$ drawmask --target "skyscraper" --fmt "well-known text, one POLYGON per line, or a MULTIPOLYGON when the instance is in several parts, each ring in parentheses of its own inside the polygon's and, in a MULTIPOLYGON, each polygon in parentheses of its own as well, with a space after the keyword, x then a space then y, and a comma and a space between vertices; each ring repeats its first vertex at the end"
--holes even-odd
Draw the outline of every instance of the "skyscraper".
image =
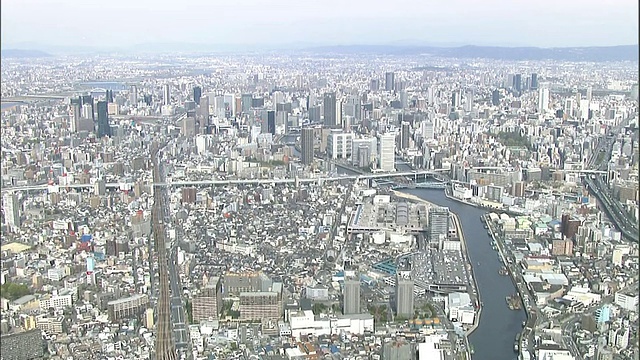
POLYGON ((442 236, 447 237, 449 228, 449 209, 445 207, 431 207, 428 212, 429 236, 429 241, 435 242, 439 240, 442 236))
POLYGON ((303 164, 307 165, 313 163, 314 151, 314 130, 311 128, 303 128, 301 131, 301 160, 303 164))
POLYGON ((97 138, 101 138, 105 136, 111 136, 111 128, 109 123, 108 114, 108 103, 105 101, 99 101, 97 104, 97 111, 98 115, 97 124, 97 138))
POLYGON ((410 279, 410 272, 404 271, 399 271, 397 275, 396 282, 395 296, 396 314, 397 316, 412 317, 414 313, 414 285, 413 280, 410 279))
POLYGON ((170 88, 169 84, 164 84, 163 87, 163 105, 169 105, 170 103, 170 88))
POLYGON ((538 89, 538 78, 537 73, 532 73, 531 76, 531 89, 535 90, 538 89))
POLYGON ((495 89, 492 93, 492 105, 494 106, 498 106, 500 103, 500 93, 498 89, 495 89))
POLYGON ((388 72, 386 73, 385 74, 385 91, 393 91, 395 87, 395 76, 394 72, 388 72))
POLYGON ((335 91, 330 93, 325 93, 323 101, 324 113, 324 125, 328 127, 334 127, 338 125, 336 117, 337 113, 336 96, 335 91))
POLYGON ((359 279, 355 278, 351 278, 347 279, 345 277, 343 292, 343 315, 356 314, 360 314, 360 283, 359 279))
POLYGON ((548 110, 549 104, 549 89, 543 88, 542 87, 539 91, 538 107, 538 111, 540 114, 544 113, 548 110))
POLYGON ((395 171, 395 138, 394 134, 388 133, 379 135, 378 143, 379 164, 379 168, 383 171, 395 171))
POLYGON ((6 193, 3 198, 3 209, 4 215, 5 225, 11 227, 20 227, 21 223, 20 214, 20 204, 16 193, 6 193))
POLYGON ((249 113, 251 109, 252 105, 253 98, 252 94, 243 94, 241 95, 242 113, 249 113))
POLYGON ((131 105, 131 106, 135 106, 138 104, 137 93, 137 89, 136 85, 132 85, 130 86, 129 101, 131 105))
POLYGON ((410 144, 410 124, 407 122, 402 122, 401 134, 400 149, 400 150, 404 150, 409 148, 410 144))
POLYGON ((194 102, 198 105, 200 105, 200 100, 202 96, 202 90, 200 86, 195 86, 193 89, 193 94, 194 102))
POLYGON ((275 135, 276 133, 276 120, 275 111, 268 111, 267 114, 267 130, 269 134, 275 135))
POLYGON ((514 82, 513 86, 514 88, 518 93, 521 92, 522 88, 522 75, 520 74, 516 74, 514 77, 514 82))

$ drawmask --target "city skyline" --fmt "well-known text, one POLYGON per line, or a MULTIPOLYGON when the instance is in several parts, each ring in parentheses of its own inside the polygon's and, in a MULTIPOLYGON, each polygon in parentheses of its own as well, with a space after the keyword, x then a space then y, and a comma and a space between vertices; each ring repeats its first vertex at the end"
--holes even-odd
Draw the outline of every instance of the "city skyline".
POLYGON ((2 2, 2 47, 64 46, 106 48, 127 48, 142 44, 153 44, 161 47, 165 44, 182 43, 248 48, 298 47, 330 45, 409 45, 458 46, 462 45, 556 47, 629 45, 638 43, 638 3, 628 0, 618 0, 604 4, 596 1, 569 1, 557 3, 545 0, 534 4, 494 1, 480 5, 459 0, 433 4, 424 4, 401 1, 389 7, 379 0, 371 2, 352 1, 345 4, 332 0, 315 7, 288 0, 268 4, 259 0, 246 1, 241 4, 197 2, 190 7, 159 6, 146 0, 138 1, 133 4, 120 0, 112 1, 106 9, 64 0, 53 3, 36 0, 2 2), (74 21, 59 21, 65 18, 74 21))

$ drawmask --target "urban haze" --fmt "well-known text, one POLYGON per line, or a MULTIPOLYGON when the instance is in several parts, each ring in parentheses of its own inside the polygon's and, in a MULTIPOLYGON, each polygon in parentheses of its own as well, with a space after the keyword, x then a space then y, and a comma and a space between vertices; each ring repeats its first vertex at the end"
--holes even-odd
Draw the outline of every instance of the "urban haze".
POLYGON ((638 360, 639 252, 638 3, 631 1, 433 1, 269 1, 164 3, 151 0, 96 2, 16 0, 2 2, 1 130, 0 359, 152 359, 518 360, 638 360))

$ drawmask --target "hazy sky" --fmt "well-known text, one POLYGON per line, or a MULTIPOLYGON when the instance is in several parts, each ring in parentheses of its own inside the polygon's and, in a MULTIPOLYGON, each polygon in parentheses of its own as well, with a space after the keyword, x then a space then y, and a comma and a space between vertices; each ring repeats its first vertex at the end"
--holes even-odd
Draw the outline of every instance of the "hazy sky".
POLYGON ((229 0, 225 1, 211 0, 166 1, 154 0, 1 0, 1 40, 3 46, 27 42, 51 45, 104 46, 130 46, 135 44, 180 42, 218 44, 262 44, 275 45, 300 43, 329 45, 411 43, 434 44, 461 44, 547 47, 638 44, 638 0, 322 0, 229 0))

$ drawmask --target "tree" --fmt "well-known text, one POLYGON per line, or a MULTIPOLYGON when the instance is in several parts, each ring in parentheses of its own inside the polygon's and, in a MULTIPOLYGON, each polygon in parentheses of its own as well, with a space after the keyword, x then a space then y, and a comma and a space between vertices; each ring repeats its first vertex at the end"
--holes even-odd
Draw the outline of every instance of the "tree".
POLYGON ((8 282, 0 286, 0 296, 12 301, 20 298, 26 295, 32 294, 29 287, 25 285, 8 282))

